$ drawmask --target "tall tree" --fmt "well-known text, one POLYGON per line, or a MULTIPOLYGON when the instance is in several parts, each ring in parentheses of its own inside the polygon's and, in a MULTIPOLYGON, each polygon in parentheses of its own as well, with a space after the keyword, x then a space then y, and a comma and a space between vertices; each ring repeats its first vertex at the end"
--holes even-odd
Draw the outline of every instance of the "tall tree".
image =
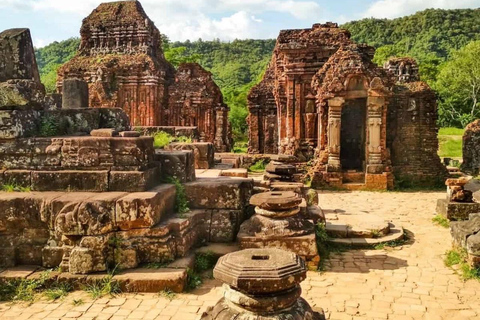
POLYGON ((464 126, 476 118, 480 117, 480 41, 473 41, 461 49, 452 53, 451 60, 445 63, 438 76, 436 87, 441 97, 440 110, 441 121, 443 125, 451 125, 464 126))

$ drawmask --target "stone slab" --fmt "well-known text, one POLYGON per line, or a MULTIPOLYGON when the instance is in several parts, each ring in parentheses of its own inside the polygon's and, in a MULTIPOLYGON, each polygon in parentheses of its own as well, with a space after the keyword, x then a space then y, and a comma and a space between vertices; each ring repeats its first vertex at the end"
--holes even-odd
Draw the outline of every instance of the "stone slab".
POLYGON ((81 191, 104 192, 108 191, 109 173, 108 171, 83 171, 68 170, 64 171, 32 171, 32 190, 39 191, 81 191))
POLYGON ((234 210, 244 210, 248 203, 253 187, 253 180, 249 179, 229 178, 218 178, 216 179, 200 178, 197 181, 185 184, 185 189, 190 208, 195 209, 211 209, 234 210))
POLYGON ((252 236, 246 236, 239 233, 237 237, 240 245, 242 249, 257 248, 277 248, 293 252, 303 257, 307 260, 311 260, 318 255, 317 246, 316 241, 315 234, 311 234, 302 236, 294 237, 287 237, 275 239, 262 239, 252 236))
POLYGON ((116 204, 116 224, 120 230, 125 230, 151 227, 159 223, 162 218, 172 213, 174 209, 176 189, 174 185, 161 185, 148 192, 132 193, 118 200, 116 204))
POLYGON ((146 191, 154 187, 160 183, 160 172, 159 168, 155 167, 154 168, 148 169, 144 171, 110 171, 109 174, 109 186, 108 184, 109 191, 118 191, 135 192, 139 192, 146 191))
POLYGON ((246 169, 231 169, 227 170, 222 170, 221 172, 221 176, 231 177, 248 178, 248 170, 246 169))
POLYGON ((0 280, 4 280, 9 281, 7 280, 21 279, 25 279, 29 276, 33 274, 40 267, 36 266, 33 266, 24 265, 20 266, 9 268, 1 272, 0 273, 0 280))
POLYGON ((180 269, 171 269, 163 268, 161 269, 136 269, 122 272, 114 276, 112 279, 118 281, 123 292, 136 292, 157 293, 166 290, 170 290, 176 293, 180 293, 184 291, 187 279, 187 274, 186 270, 180 269))
POLYGON ((470 214, 475 213, 480 213, 480 203, 474 202, 476 203, 464 203, 450 202, 445 199, 439 199, 437 202, 437 213, 443 216, 452 221, 461 221, 468 220, 470 214))

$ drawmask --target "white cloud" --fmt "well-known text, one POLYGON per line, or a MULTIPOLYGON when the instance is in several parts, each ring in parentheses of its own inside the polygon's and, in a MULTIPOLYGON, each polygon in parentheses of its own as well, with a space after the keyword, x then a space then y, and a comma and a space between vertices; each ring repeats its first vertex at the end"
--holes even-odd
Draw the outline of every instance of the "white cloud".
POLYGON ((373 3, 363 15, 364 17, 387 18, 394 18, 412 14, 418 11, 430 8, 455 9, 480 7, 480 0, 381 0, 373 3))
MULTIPOLYGON (((237 38, 262 38, 271 36, 270 32, 261 27, 264 22, 257 16, 269 12, 285 14, 300 20, 312 23, 320 20, 322 11, 318 3, 312 0, 195 0, 191 1, 173 0, 140 0, 146 12, 155 23, 162 33, 166 34, 173 40, 184 40, 189 39, 194 40, 199 38, 206 39, 219 38, 223 40, 231 40, 237 38)), ((71 15, 80 19, 86 16, 104 0, 1 0, 0 8, 13 8, 21 10, 39 11, 48 12, 53 16, 57 14, 71 15)))

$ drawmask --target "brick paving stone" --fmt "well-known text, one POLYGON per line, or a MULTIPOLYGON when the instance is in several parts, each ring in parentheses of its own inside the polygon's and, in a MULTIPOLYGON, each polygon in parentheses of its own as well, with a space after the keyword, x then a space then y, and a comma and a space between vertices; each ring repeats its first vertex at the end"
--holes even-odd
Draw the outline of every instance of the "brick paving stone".
MULTIPOLYGON (((384 250, 357 250, 332 255, 325 265, 325 272, 308 272, 308 279, 302 284, 303 296, 315 308, 323 308, 329 320, 421 319, 425 320, 462 319, 480 319, 480 282, 472 280, 464 282, 456 273, 443 265, 443 254, 451 248, 449 230, 434 225, 431 221, 435 211, 436 199, 445 197, 443 193, 420 193, 322 192, 320 196, 322 209, 339 209, 370 213, 383 216, 397 226, 402 226, 414 235, 413 242, 398 248, 388 248, 384 250)), ((215 280, 207 279, 202 287, 187 294, 179 294, 171 301, 154 293, 136 294, 125 294, 93 300, 84 292, 74 292, 61 301, 52 302, 38 301, 30 305, 5 303, 0 303, 0 320, 38 319, 43 320, 75 319, 80 320, 123 320, 134 319, 157 320, 196 320, 222 297, 221 283, 215 280), (73 306, 73 299, 85 301, 83 305, 73 306)))

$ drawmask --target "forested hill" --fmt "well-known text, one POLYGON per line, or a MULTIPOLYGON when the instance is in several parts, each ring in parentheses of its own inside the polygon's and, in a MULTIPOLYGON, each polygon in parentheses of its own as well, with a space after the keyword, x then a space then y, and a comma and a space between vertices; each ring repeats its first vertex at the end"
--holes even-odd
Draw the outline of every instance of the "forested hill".
MULTIPOLYGON (((354 40, 377 47, 376 63, 381 64, 391 56, 412 56, 420 61, 423 78, 433 86, 443 63, 448 59, 452 51, 464 47, 471 41, 480 39, 480 9, 442 10, 429 9, 406 17, 391 20, 383 19, 365 19, 347 23, 341 26, 350 30, 354 40)), ((271 56, 276 40, 236 40, 232 42, 210 41, 176 42, 164 41, 165 56, 175 65, 183 61, 197 61, 214 75, 215 80, 224 93, 225 100, 231 109, 231 118, 235 134, 239 140, 246 127, 244 119, 247 114, 246 107, 246 97, 250 88, 259 81, 271 56)), ((55 42, 43 48, 36 50, 42 80, 50 92, 55 89, 56 70, 60 65, 73 57, 80 41, 76 38, 60 42, 55 42)))
POLYGON ((421 62, 433 58, 447 59, 452 49, 459 49, 465 46, 471 41, 480 39, 480 9, 467 9, 451 10, 429 9, 412 15, 391 20, 385 19, 364 19, 347 23, 341 26, 351 31, 353 40, 362 43, 366 43, 380 49, 377 55, 377 60, 385 58, 378 55, 407 55, 415 57, 421 62))

